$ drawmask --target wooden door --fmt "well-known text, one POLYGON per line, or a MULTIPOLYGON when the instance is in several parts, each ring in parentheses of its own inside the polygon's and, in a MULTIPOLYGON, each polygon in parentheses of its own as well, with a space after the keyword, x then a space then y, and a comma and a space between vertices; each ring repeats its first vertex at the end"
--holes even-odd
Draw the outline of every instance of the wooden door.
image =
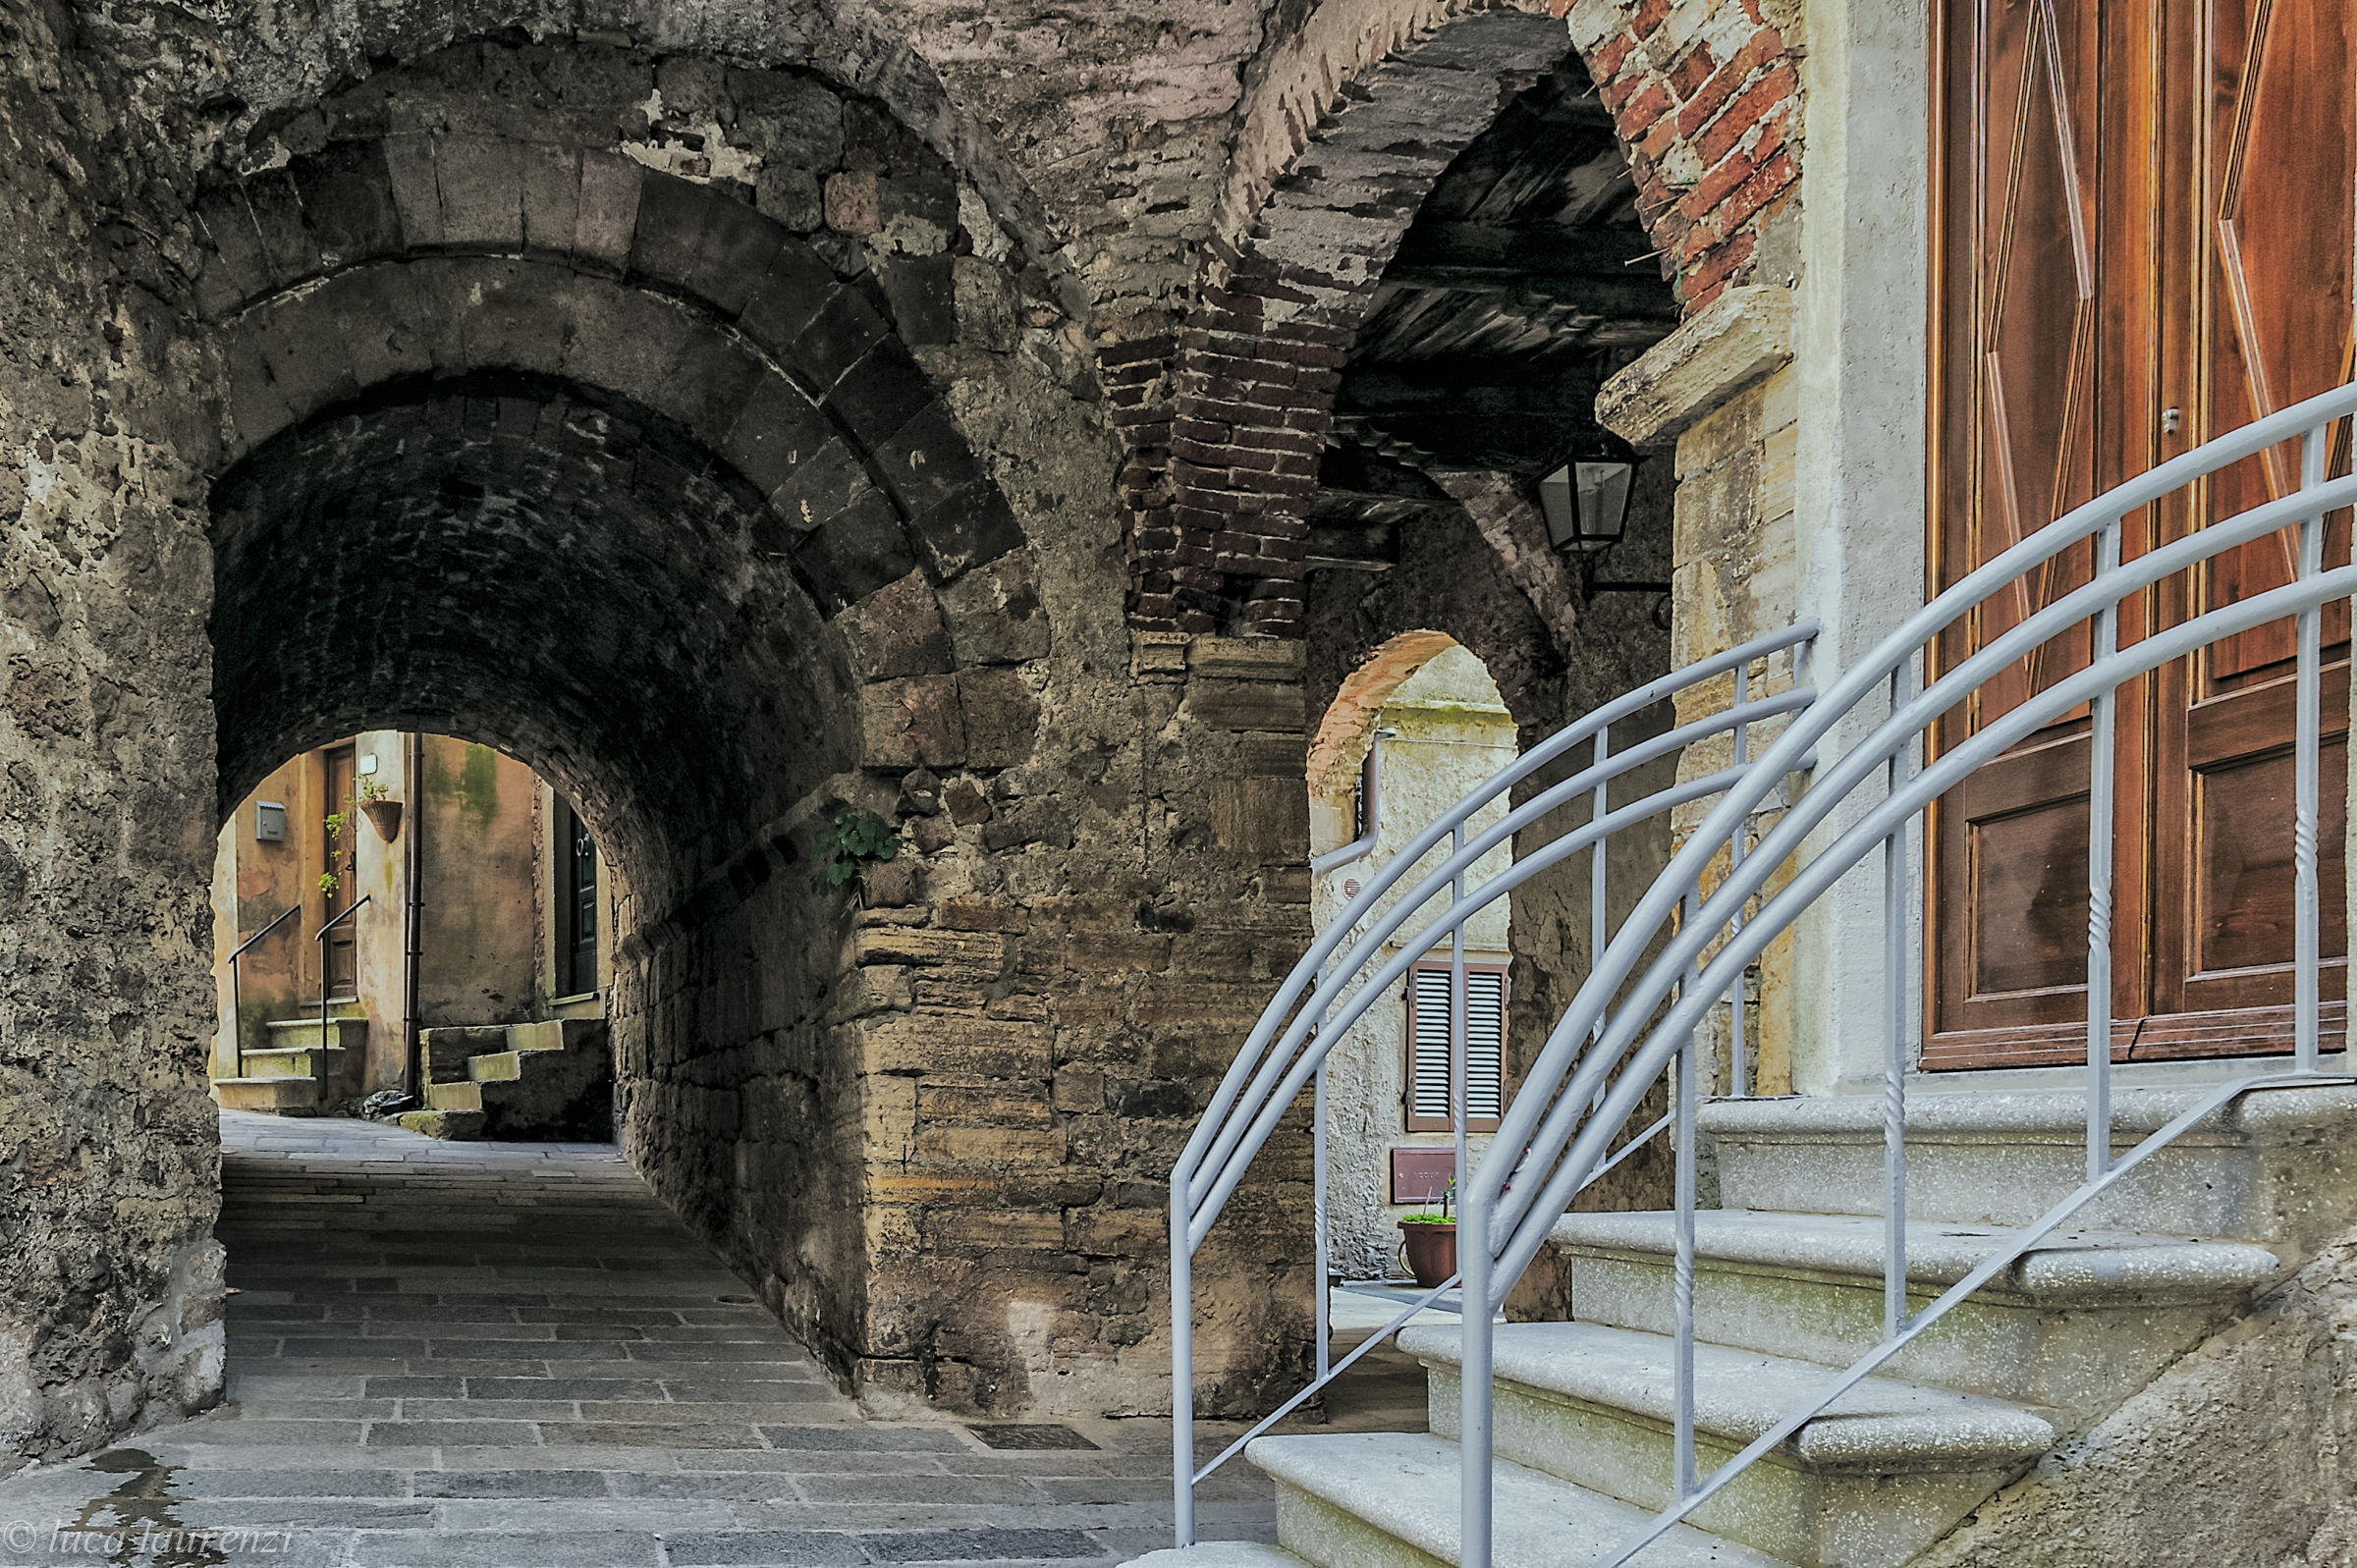
MULTIPOLYGON (((321 862, 335 883, 323 890, 322 925, 350 907, 357 895, 355 846, 360 823, 352 801, 356 778, 355 747, 348 745, 331 748, 324 753, 324 789, 320 827, 322 849, 321 862)), ((327 994, 334 999, 354 999, 356 995, 356 942, 353 921, 347 920, 327 933, 321 955, 327 994)))
MULTIPOLYGON (((2349 198, 2347 20, 2327 0, 1946 0, 1941 37, 1941 175, 1932 559, 1935 591, 2092 496, 2234 424, 2345 378, 2349 336, 2348 256, 2357 233, 2349 198), (2330 129, 2311 168, 2283 140, 2304 118, 2330 129), (2254 148, 2273 161, 2264 178, 2249 163, 2254 148), (2279 297, 2254 304, 2254 283, 2279 297)), ((2246 1050, 2282 1032, 2289 996, 2289 626, 2254 633, 2119 690, 2112 843, 2115 1055, 2246 1050)), ((2065 1061, 2084 1054, 2090 727, 2084 710, 2065 716, 1950 793, 1933 811, 1927 1068, 2065 1061)), ((2122 643, 2211 602, 2283 581, 2279 542, 2240 551, 2198 582, 2172 583, 2120 607, 2122 643)), ((2044 646, 1943 724, 1933 743, 1944 747, 2087 662, 2085 628, 2044 646)), ((2090 544, 1988 606, 1935 650, 1944 667, 2088 577, 2090 544)), ((2340 951, 2338 742, 2327 755, 2327 948, 2340 951)), ((2205 498, 2209 515, 2242 510, 2290 476, 2253 463, 2205 498)), ((2193 524, 2183 505, 2127 519, 2122 552, 2131 557, 2193 524)), ((2344 682, 2327 692, 2328 720, 2347 712, 2344 682)))
MULTIPOLYGON (((2357 15, 2346 0, 2212 0, 2179 21, 2189 114, 2177 186, 2189 195, 2185 324, 2164 322, 2164 338, 2190 371, 2170 389, 2189 441, 2205 440, 2345 382, 2352 372, 2352 255, 2357 243, 2357 15)), ((2238 635, 2164 672, 2156 695, 2154 904, 2157 911, 2149 1017, 2134 1046, 2136 1056, 2289 1051, 2291 1002, 2294 622, 2286 620, 2238 635)), ((2348 612, 2339 602, 2327 608, 2320 876, 2329 1032, 2339 1033, 2346 937, 2344 876, 2348 612)), ((2165 584, 2160 613, 2168 621, 2287 583, 2295 573, 2295 529, 2224 555, 2195 580, 2165 584)), ((2170 520, 2170 531, 2241 512, 2297 488, 2299 450, 2289 445, 2223 471, 2170 520)), ((2327 564, 2348 562, 2347 516, 2327 520, 2327 564)), ((2347 471, 2345 425, 2332 462, 2347 471)))
POLYGON ((597 990, 597 857, 593 838, 576 810, 561 795, 557 801, 557 852, 561 866, 559 990, 567 995, 584 995, 597 990))

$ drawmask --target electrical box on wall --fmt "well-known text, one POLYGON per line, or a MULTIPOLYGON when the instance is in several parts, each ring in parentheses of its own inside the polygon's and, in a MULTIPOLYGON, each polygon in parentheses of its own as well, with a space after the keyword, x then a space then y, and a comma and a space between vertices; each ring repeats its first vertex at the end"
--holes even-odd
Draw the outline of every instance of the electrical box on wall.
POLYGON ((255 807, 254 836, 257 842, 283 842, 286 838, 287 821, 286 808, 281 802, 257 801, 255 807))

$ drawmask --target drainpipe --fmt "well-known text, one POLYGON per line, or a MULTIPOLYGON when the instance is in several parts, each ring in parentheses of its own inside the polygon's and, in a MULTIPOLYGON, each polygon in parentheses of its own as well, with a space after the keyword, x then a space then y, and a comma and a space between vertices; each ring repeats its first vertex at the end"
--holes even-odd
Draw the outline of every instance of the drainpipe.
POLYGON ((1368 856, 1376 848, 1380 836, 1380 757, 1384 738, 1398 734, 1396 730, 1382 729, 1375 731, 1362 769, 1358 796, 1361 836, 1349 843, 1313 859, 1310 869, 1314 877, 1368 856))
POLYGON ((409 736, 408 792, 412 804, 406 856, 405 969, 404 1025, 405 1045, 405 1094, 422 1097, 421 1033, 419 1015, 419 968, 422 925, 421 849, 425 799, 422 784, 423 744, 421 731, 409 736))

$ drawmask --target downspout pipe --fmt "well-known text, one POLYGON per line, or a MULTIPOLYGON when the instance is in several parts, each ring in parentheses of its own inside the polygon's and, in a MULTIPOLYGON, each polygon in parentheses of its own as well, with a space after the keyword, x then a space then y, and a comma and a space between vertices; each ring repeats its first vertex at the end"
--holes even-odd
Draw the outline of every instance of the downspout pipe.
POLYGON ((1379 841, 1381 829, 1380 802, 1380 762, 1383 740, 1398 733, 1396 730, 1380 729, 1374 732, 1362 769, 1358 792, 1358 811, 1361 833, 1355 840, 1311 860, 1312 876, 1322 875, 1372 854, 1379 841))
POLYGON ((406 856, 405 967, 404 987, 405 1093, 422 1099, 424 1078, 419 1012, 422 921, 421 849, 425 804, 423 782, 423 732, 411 732, 409 737, 408 791, 412 804, 406 856))

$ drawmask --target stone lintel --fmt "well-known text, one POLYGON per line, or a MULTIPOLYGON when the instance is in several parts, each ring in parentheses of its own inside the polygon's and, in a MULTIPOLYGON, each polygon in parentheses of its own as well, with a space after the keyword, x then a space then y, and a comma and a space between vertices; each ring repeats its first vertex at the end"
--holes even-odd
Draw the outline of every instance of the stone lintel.
POLYGON ((1794 307, 1792 292, 1777 284, 1730 288, 1604 385, 1597 398, 1597 418, 1608 428, 1639 448, 1655 446, 1675 437, 1791 361, 1794 307))

